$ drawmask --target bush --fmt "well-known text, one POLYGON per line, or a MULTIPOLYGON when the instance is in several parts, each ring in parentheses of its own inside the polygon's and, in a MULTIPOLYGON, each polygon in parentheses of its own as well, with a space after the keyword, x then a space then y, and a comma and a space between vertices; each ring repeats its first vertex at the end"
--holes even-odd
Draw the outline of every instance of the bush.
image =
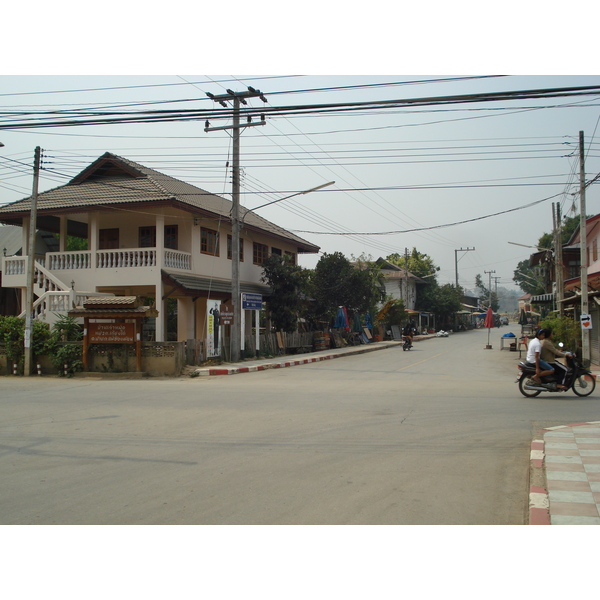
POLYGON ((581 346, 581 328, 580 324, 575 322, 572 318, 565 316, 550 316, 543 319, 540 324, 540 328, 551 328, 553 333, 553 343, 557 346, 561 341, 564 345, 564 349, 572 350, 574 353, 581 346))

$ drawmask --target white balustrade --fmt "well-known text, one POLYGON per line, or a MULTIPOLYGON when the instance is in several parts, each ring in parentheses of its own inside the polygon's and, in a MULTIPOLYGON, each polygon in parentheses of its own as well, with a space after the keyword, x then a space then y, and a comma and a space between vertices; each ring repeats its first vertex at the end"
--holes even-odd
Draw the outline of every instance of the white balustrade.
POLYGON ((191 270, 191 254, 178 251, 165 249, 164 254, 164 266, 168 268, 172 268, 184 270, 191 270))
POLYGON ((152 267, 156 266, 156 249, 131 249, 129 250, 101 250, 96 252, 96 268, 118 268, 141 267, 152 267))
POLYGON ((91 268, 91 251, 75 251, 73 252, 47 253, 49 268, 51 270, 73 270, 87 269, 91 268))

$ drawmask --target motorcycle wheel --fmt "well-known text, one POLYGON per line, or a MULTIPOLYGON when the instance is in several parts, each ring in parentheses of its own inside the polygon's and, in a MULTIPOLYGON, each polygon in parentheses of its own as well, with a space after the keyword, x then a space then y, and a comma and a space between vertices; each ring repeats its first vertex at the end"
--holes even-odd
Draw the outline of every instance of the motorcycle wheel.
POLYGON ((408 344, 404 343, 406 344, 403 344, 403 351, 405 351, 409 349, 409 348, 408 344))
POLYGON ((595 391, 596 382, 595 377, 586 374, 582 374, 577 377, 573 383, 572 387, 573 391, 577 396, 584 397, 591 395, 595 391))
POLYGON ((525 383, 531 378, 524 373, 520 378, 518 384, 519 390, 524 397, 532 398, 537 396, 542 392, 538 390, 531 390, 525 389, 525 383))

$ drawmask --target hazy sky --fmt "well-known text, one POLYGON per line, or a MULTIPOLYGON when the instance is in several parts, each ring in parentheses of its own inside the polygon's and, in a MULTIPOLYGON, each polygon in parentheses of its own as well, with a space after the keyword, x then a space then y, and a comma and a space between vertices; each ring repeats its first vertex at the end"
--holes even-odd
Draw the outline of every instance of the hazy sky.
MULTIPOLYGON (((534 245, 541 234, 552 229, 552 202, 559 202, 566 216, 578 209, 578 133, 584 131, 588 180, 600 172, 600 97, 577 97, 383 109, 296 116, 269 116, 266 126, 245 129, 241 138, 242 204, 250 208, 333 180, 336 185, 260 209, 258 213, 320 246, 323 252, 377 257, 415 247, 440 265, 439 283, 455 281, 455 250, 475 247, 475 251, 458 252, 460 284, 470 288, 479 272, 487 282, 491 270, 499 285, 511 285, 515 265, 529 255, 529 250, 507 242, 534 245)), ((0 76, 0 110, 34 112, 81 109, 152 110, 164 108, 219 108, 205 93, 224 94, 226 89, 245 91, 249 85, 262 91, 268 101, 250 100, 252 108, 273 107, 429 97, 600 84, 599 76, 507 76, 461 80, 462 75, 277 76, 184 74, 157 76, 0 76)), ((8 203, 31 194, 33 147, 41 146, 45 155, 40 191, 62 185, 107 150, 230 198, 232 137, 228 131, 204 132, 204 120, 178 123, 114 125, 8 130, 0 131, 0 204, 8 203)), ((587 193, 587 211, 592 214, 600 211, 598 185, 591 185, 587 193)), ((301 257, 302 265, 313 267, 319 257, 301 257)), ((214 120, 212 126, 229 122, 214 120)))

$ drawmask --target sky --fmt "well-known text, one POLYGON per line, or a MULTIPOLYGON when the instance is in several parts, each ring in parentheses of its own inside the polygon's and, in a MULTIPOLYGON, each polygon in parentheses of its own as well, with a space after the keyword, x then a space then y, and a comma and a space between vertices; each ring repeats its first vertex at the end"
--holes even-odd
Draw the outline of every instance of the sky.
MULTIPOLYGON (((168 2, 47 3, 34 2, 3 5, 3 59, 0 65, 0 111, 104 107, 120 104, 192 99, 185 107, 208 108, 212 103, 205 94, 260 88, 271 107, 506 91, 600 83, 596 29, 600 5, 586 0, 574 7, 538 1, 489 3, 479 1, 357 4, 307 0, 292 7, 266 0, 260 4, 168 2), (300 90, 384 83, 378 87, 296 93, 300 90), (499 74, 507 77, 420 83, 408 82, 499 74)), ((597 96, 461 106, 393 109, 346 114, 269 117, 265 126, 245 130, 241 143, 243 205, 249 208, 335 180, 334 186, 261 209, 258 213, 330 252, 377 257, 415 247, 440 266, 439 283, 455 282, 455 249, 476 248, 458 255, 460 284, 472 288, 475 276, 492 270, 500 285, 510 286, 517 263, 529 256, 531 250, 508 242, 532 245, 552 227, 552 202, 558 202, 567 216, 578 187, 578 131, 585 133, 587 180, 600 173, 598 145, 600 108, 597 96)), ((265 528, 170 531, 141 528, 115 545, 110 530, 68 528, 73 541, 51 556, 38 529, 33 545, 22 529, 7 531, 12 557, 30 556, 10 563, 8 583, 47 586, 62 569, 65 554, 75 571, 94 580, 98 595, 87 585, 87 596, 104 597, 119 576, 119 587, 157 597, 202 589, 216 590, 220 597, 237 597, 257 588, 265 598, 339 597, 386 597, 410 590, 431 597, 457 582, 464 598, 480 597, 482 583, 491 597, 505 597, 517 586, 539 592, 539 579, 530 577, 531 538, 526 528, 461 528, 458 543, 455 528, 362 528, 267 528, 277 538, 264 542, 265 528), (98 562, 114 576, 97 579, 98 562), (498 581, 497 564, 514 575, 498 581), (32 558, 39 576, 31 582, 32 558), (468 579, 463 576, 465 560, 470 566, 468 579), (133 539, 147 534, 147 544, 133 539)), ((40 145, 46 157, 39 190, 61 186, 107 150, 220 194, 230 194, 231 139, 225 130, 205 133, 202 121, 157 125, 136 125, 0 131, 0 206, 31 194, 34 148, 40 145)), ((572 582, 557 578, 543 593, 558 598, 571 591, 572 582)), ((61 580, 65 597, 80 597, 81 576, 61 580)), ((588 215, 600 212, 597 184, 589 186, 586 197, 588 215)), ((564 555, 544 554, 546 572, 565 567, 564 555)), ((304 257, 300 264, 313 267, 319 257, 304 257)), ((577 565, 594 554, 577 554, 577 565)))
MULTIPOLYGON (((438 283, 455 283, 457 258, 460 285, 472 290, 477 273, 487 282, 514 289, 512 278, 518 262, 528 257, 531 249, 516 245, 534 246, 541 235, 552 230, 552 203, 559 203, 565 217, 579 213, 579 130, 584 132, 587 180, 600 173, 600 95, 377 109, 346 112, 268 115, 265 126, 245 128, 241 136, 242 204, 249 209, 333 181, 329 187, 258 209, 257 213, 321 247, 321 254, 301 256, 300 265, 313 268, 322 253, 341 252, 349 258, 363 256, 375 259, 415 248, 439 265, 438 283)), ((221 109, 206 94, 225 94, 227 89, 246 91, 249 85, 263 92, 267 103, 257 98, 249 100, 258 120, 262 108, 436 97, 600 84, 600 76, 510 75, 473 74, 367 75, 206 75, 188 73, 167 75, 0 75, 0 108, 3 124, 21 122, 46 111, 85 109, 131 111, 168 108, 221 109)), ((44 159, 39 191, 63 185, 107 150, 231 199, 231 168, 232 140, 230 130, 204 132, 204 120, 169 123, 113 124, 88 126, 0 130, 0 205, 31 195, 33 148, 42 147, 44 159)), ((585 196, 588 215, 600 212, 598 185, 590 185, 585 196)), ((213 119, 212 126, 231 125, 230 119, 213 119)))

